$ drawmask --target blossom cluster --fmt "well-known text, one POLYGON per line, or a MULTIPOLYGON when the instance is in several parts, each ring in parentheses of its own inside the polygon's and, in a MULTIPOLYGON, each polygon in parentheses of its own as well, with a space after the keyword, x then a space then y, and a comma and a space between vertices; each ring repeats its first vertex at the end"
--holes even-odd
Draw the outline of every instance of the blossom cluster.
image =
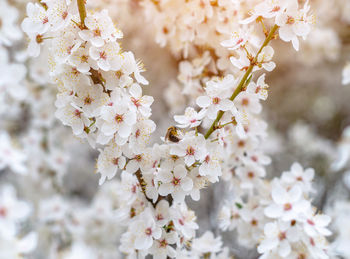
MULTIPOLYGON (((120 251, 130 258, 144 258, 148 255, 158 258, 228 258, 228 250, 222 248, 222 239, 207 231, 202 237, 196 237, 197 223, 195 214, 185 202, 187 196, 198 202, 200 198, 200 190, 222 178, 232 187, 231 200, 223 206, 220 215, 220 224, 223 230, 237 228, 240 242, 247 246, 257 246, 262 258, 327 258, 327 242, 329 217, 314 212, 309 196, 314 173, 312 169, 303 170, 299 164, 295 164, 279 178, 269 182, 265 179, 267 166, 272 160, 259 148, 266 137, 267 124, 260 117, 262 107, 260 100, 267 100, 269 87, 265 82, 266 74, 260 72, 271 72, 277 66, 272 60, 275 51, 268 43, 278 37, 299 49, 299 37, 304 38, 309 34, 313 20, 308 2, 301 6, 298 1, 249 1, 246 7, 242 1, 176 1, 143 1, 146 15, 154 17, 157 24, 157 40, 162 47, 169 42, 174 52, 183 51, 185 59, 179 63, 179 80, 184 86, 183 92, 197 108, 187 107, 184 113, 173 117, 177 125, 170 127, 160 144, 149 145, 151 135, 156 129, 155 123, 151 120, 153 97, 145 95, 141 86, 149 83, 141 74, 144 70, 142 63, 136 60, 133 52, 122 50, 120 44, 123 34, 114 24, 107 11, 86 12, 84 1, 43 0, 38 3, 27 3, 27 16, 21 26, 30 39, 27 54, 37 58, 43 51, 48 51, 48 64, 51 83, 57 87, 56 116, 64 125, 69 126, 77 137, 83 139, 100 152, 97 162, 97 171, 100 175, 100 185, 118 175, 120 179, 113 188, 116 204, 103 203, 104 198, 95 200, 91 214, 101 210, 110 221, 105 227, 118 223, 128 227, 120 238, 120 251), (107 214, 116 207, 114 215, 107 214), (247 17, 246 12, 248 7, 251 11, 247 17)), ((63 208, 63 213, 53 204, 65 206, 65 202, 52 200, 41 204, 45 220, 66 224, 71 232, 83 233, 74 238, 81 243, 70 252, 84 250, 88 242, 82 237, 89 234, 82 227, 99 220, 92 216, 79 225, 79 215, 72 215, 78 220, 66 223, 64 215, 68 209, 63 208), (51 211, 53 220, 48 220, 51 211)), ((65 158, 60 157, 57 168, 65 158)))

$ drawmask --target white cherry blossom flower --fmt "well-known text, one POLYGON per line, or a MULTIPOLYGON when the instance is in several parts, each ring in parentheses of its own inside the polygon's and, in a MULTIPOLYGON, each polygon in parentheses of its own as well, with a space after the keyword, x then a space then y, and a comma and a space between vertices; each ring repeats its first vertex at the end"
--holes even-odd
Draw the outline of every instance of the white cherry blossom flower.
POLYGON ((214 253, 220 252, 222 248, 222 243, 223 245, 220 235, 216 238, 215 238, 213 233, 209 231, 206 231, 201 237, 197 238, 192 241, 192 246, 193 250, 199 254, 203 255, 207 253, 216 254, 214 253))
POLYGON ((258 252, 262 254, 271 255, 275 254, 275 253, 279 256, 283 258, 288 258, 288 256, 292 250, 291 246, 293 242, 295 242, 299 239, 298 230, 290 227, 290 223, 282 222, 270 222, 265 225, 264 230, 265 235, 262 241, 258 247, 258 252))
POLYGON ((235 32, 233 33, 230 39, 222 42, 221 45, 231 50, 235 50, 243 46, 247 43, 248 39, 248 34, 249 36, 250 31, 245 30, 241 30, 237 32, 235 32))
POLYGON ((274 49, 270 46, 265 46, 259 54, 257 60, 258 63, 261 67, 270 72, 276 67, 276 65, 272 60, 274 53, 274 49))
POLYGON ((146 117, 150 117, 151 115, 151 110, 150 106, 151 106, 154 100, 155 99, 151 96, 147 96, 147 95, 142 96, 142 88, 137 84, 135 83, 130 86, 129 91, 131 95, 130 99, 136 109, 140 112, 142 116, 146 117))
POLYGON ((266 100, 268 96, 268 90, 269 86, 265 83, 265 74, 262 74, 258 79, 256 83, 251 81, 247 87, 247 92, 252 94, 256 94, 261 100, 266 100))
POLYGON ((299 218, 300 213, 307 212, 310 207, 310 203, 302 197, 302 188, 298 185, 293 186, 290 190, 287 190, 278 183, 275 183, 272 188, 271 195, 273 200, 272 204, 265 208, 265 216, 272 218, 280 218, 284 221, 295 220, 299 218))
POLYGON ((144 119, 146 120, 141 120, 134 125, 132 132, 129 138, 129 145, 132 150, 137 153, 141 153, 146 147, 147 143, 148 145, 151 137, 151 134, 155 131, 156 127, 156 125, 152 120, 144 119))
POLYGON ((187 239, 192 239, 195 235, 195 230, 199 228, 197 223, 195 222, 196 218, 196 217, 193 211, 188 209, 188 208, 185 203, 183 203, 174 206, 172 212, 174 225, 177 230, 187 239))
POLYGON ((111 70, 116 71, 120 69, 122 64, 121 59, 122 59, 120 53, 120 47, 118 43, 114 42, 109 42, 100 47, 93 47, 95 46, 90 47, 89 52, 91 58, 97 62, 98 67, 104 71, 109 71, 111 70))
POLYGON ((171 194, 175 202, 179 203, 184 201, 185 196, 187 192, 191 191, 192 187, 193 187, 193 183, 191 178, 187 176, 187 169, 182 165, 177 165, 172 172, 166 171, 161 170, 158 175, 157 178, 160 182, 158 191, 160 195, 165 196, 171 194))
POLYGON ((153 258, 161 259, 172 258, 176 258, 177 254, 176 250, 170 245, 174 245, 177 241, 177 236, 176 232, 172 231, 168 233, 163 229, 162 231, 162 235, 159 239, 155 240, 154 241, 152 246, 149 251, 153 256, 153 258))
POLYGON ((130 231, 136 233, 137 233, 137 237, 136 237, 134 245, 135 249, 143 250, 148 249, 152 246, 153 242, 153 237, 154 239, 158 239, 161 237, 162 233, 161 228, 157 226, 151 211, 149 210, 151 209, 147 209, 140 215, 138 220, 133 222, 130 226, 130 231))
POLYGON ((311 32, 312 17, 307 15, 310 8, 307 1, 306 1, 303 9, 299 10, 298 1, 289 1, 284 12, 280 12, 276 17, 276 25, 280 26, 279 31, 279 35, 282 40, 287 42, 291 41, 295 50, 298 51, 299 49, 299 43, 298 36, 305 38, 311 32))
POLYGON ((106 147, 102 150, 100 150, 100 154, 97 161, 97 170, 101 175, 99 182, 100 186, 104 182, 106 178, 110 180, 114 177, 118 170, 119 169, 123 169, 126 163, 126 158, 122 155, 122 151, 121 147, 118 146, 113 143, 106 147))
POLYGON ((304 223, 304 230, 309 237, 317 238, 318 235, 327 236, 328 236, 332 234, 327 228, 327 227, 331 221, 331 218, 327 215, 317 215, 310 217, 306 217, 304 223))
POLYGON ((84 47, 80 47, 71 54, 68 58, 68 60, 69 64, 76 68, 79 72, 83 73, 87 73, 89 72, 91 68, 96 69, 97 69, 97 65, 95 61, 89 56, 88 49, 84 47))
POLYGON ((71 20, 73 16, 74 11, 74 4, 68 4, 68 0, 44 0, 46 1, 42 1, 47 5, 48 9, 47 14, 49 18, 50 24, 52 25, 52 29, 55 31, 59 30, 67 26, 67 25, 71 20))
POLYGON ((110 136, 117 132, 122 138, 126 138, 130 135, 132 130, 132 126, 136 123, 136 115, 134 111, 130 110, 127 103, 123 101, 119 103, 112 106, 104 106, 101 110, 101 117, 103 120, 101 127, 101 131, 107 136, 110 136))
POLYGON ((199 136, 194 135, 192 136, 186 135, 180 142, 175 144, 171 146, 170 153, 171 155, 175 155, 180 157, 184 157, 185 165, 189 166, 193 165, 196 161, 203 161, 205 157, 207 154, 206 146, 206 142, 204 136, 200 134, 197 135, 199 136))
POLYGON ((235 108, 233 102, 228 99, 232 93, 232 87, 236 81, 232 75, 227 75, 224 79, 219 81, 215 80, 210 81, 207 83, 206 90, 207 96, 202 96, 198 97, 196 101, 197 105, 201 107, 207 109, 207 115, 209 119, 215 119, 218 111, 228 111, 235 108))
POLYGON ((46 33, 49 29, 50 25, 48 15, 44 7, 39 4, 34 4, 30 2, 30 3, 27 4, 27 13, 26 11, 27 17, 23 20, 22 25, 22 27, 23 31, 30 35, 37 34, 35 35, 40 35, 46 33))
POLYGON ((58 108, 56 112, 55 111, 55 116, 65 125, 72 127, 73 132, 75 135, 79 135, 83 133, 84 127, 84 121, 88 121, 81 108, 80 108, 73 104, 69 104, 58 108))
POLYGON ((124 36, 119 30, 115 28, 113 22, 108 14, 108 10, 104 9, 102 11, 86 17, 84 22, 87 29, 80 31, 79 35, 83 40, 88 41, 95 47, 102 47, 106 41, 115 41, 116 39, 120 39, 124 36))
POLYGON ((128 75, 133 74, 137 82, 143 85, 148 85, 149 83, 141 74, 141 72, 145 71, 143 65, 140 61, 138 62, 136 62, 134 55, 132 52, 128 51, 129 52, 124 52, 122 56, 123 58, 122 71, 126 74, 128 75))
POLYGON ((176 125, 181 128, 188 128, 186 127, 193 128, 198 126, 201 124, 201 120, 204 118, 205 114, 205 110, 203 110, 203 109, 198 112, 197 112, 191 107, 187 107, 184 115, 176 115, 174 116, 174 120, 178 123, 180 124, 176 125))
POLYGON ((155 216, 156 222, 159 226, 163 226, 169 222, 170 220, 169 202, 163 199, 157 203, 155 210, 155 216))
POLYGON ((269 1, 264 1, 256 5, 253 10, 250 11, 251 15, 251 16, 239 22, 242 24, 246 24, 250 23, 254 21, 258 18, 260 17, 267 18, 271 18, 276 17, 279 13, 283 11, 285 7, 284 8, 285 4, 282 2, 284 1, 274 0, 267 0, 269 1))
POLYGON ((73 97, 74 102, 77 106, 81 108, 86 116, 91 117, 96 116, 100 114, 100 111, 103 105, 107 103, 108 99, 107 98, 107 94, 103 92, 103 89, 101 85, 91 85, 91 86, 87 88, 86 86, 82 85, 78 85, 76 88, 76 94, 74 98, 73 97))
POLYGON ((308 193, 313 190, 312 185, 312 181, 314 177, 315 171, 314 173, 314 169, 310 168, 304 170, 299 163, 293 163, 292 167, 291 165, 291 170, 287 172, 283 172, 281 178, 282 182, 288 184, 289 186, 300 185, 303 191, 303 192, 308 193))
POLYGON ((249 93, 250 92, 244 91, 242 92, 240 92, 234 101, 235 106, 241 111, 246 113, 247 112, 255 114, 259 114, 262 110, 262 107, 259 101, 259 99, 257 95, 249 93))

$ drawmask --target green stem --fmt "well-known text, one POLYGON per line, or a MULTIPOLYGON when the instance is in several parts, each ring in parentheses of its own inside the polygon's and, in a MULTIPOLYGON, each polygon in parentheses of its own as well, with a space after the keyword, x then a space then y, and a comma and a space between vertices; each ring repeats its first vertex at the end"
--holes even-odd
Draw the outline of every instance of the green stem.
POLYGON ((80 17, 81 25, 82 28, 85 28, 85 23, 84 23, 86 16, 86 7, 85 9, 86 0, 77 0, 77 3, 80 17))
MULTIPOLYGON (((257 61, 259 55, 265 46, 267 46, 270 41, 271 41, 275 34, 275 33, 279 27, 280 26, 274 25, 273 27, 266 38, 262 46, 261 47, 245 73, 239 84, 230 98, 232 102, 242 90, 244 86, 247 79, 251 73, 257 61)), ((211 134, 216 130, 216 126, 217 124, 223 116, 224 115, 224 111, 219 111, 216 118, 209 129, 206 133, 205 135, 205 139, 208 139, 211 134)))

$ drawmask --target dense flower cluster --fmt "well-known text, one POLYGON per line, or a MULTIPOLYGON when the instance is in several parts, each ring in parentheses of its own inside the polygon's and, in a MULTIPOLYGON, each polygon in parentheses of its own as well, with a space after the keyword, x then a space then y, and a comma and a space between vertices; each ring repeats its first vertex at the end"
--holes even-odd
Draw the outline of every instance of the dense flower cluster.
MULTIPOLYGON (((0 133, 0 169, 8 168, 17 173, 26 175, 28 182, 45 193, 53 189, 62 195, 61 184, 67 171, 69 156, 67 143, 57 143, 68 134, 50 115, 54 113, 63 124, 70 127, 75 137, 86 140, 94 150, 98 150, 97 171, 100 175, 100 188, 89 206, 78 206, 72 201, 52 194, 38 202, 36 215, 39 231, 55 238, 48 250, 52 258, 119 258, 122 252, 128 258, 146 258, 148 254, 156 258, 229 258, 230 254, 220 238, 209 231, 204 232, 197 223, 195 214, 185 202, 189 198, 197 202, 201 197, 201 190, 222 179, 228 183, 230 192, 219 214, 219 226, 224 231, 237 229, 239 242, 244 246, 257 249, 261 258, 329 258, 327 236, 332 233, 327 228, 331 218, 321 214, 311 204, 313 169, 304 169, 297 162, 279 177, 269 181, 265 178, 271 160, 261 148, 266 138, 267 123, 261 118, 262 102, 268 98, 267 74, 277 66, 273 60, 275 50, 268 44, 275 39, 290 42, 295 50, 299 50, 301 38, 305 39, 310 32, 314 21, 308 1, 287 0, 215 1, 209 0, 181 1, 140 1, 146 16, 156 24, 156 41, 162 46, 169 45, 175 56, 180 58, 178 79, 166 92, 173 105, 184 106, 183 95, 187 96, 190 104, 183 113, 174 116, 175 126, 170 127, 160 143, 151 145, 151 136, 157 125, 151 120, 153 97, 143 94, 143 87, 149 83, 142 74, 144 67, 131 51, 121 49, 122 33, 114 24, 107 10, 92 12, 86 11, 85 0, 42 0, 27 4, 27 16, 21 24, 29 39, 27 54, 35 59, 19 56, 13 59, 2 45, 11 47, 11 42, 21 37, 16 21, 17 13, 5 2, 0 4, 0 17, 8 17, 5 27, 0 26, 0 66, 5 73, 0 78, 0 87, 5 90, 4 102, 14 101, 20 113, 25 111, 34 117, 29 123, 32 129, 21 137, 19 146, 5 131, 0 133), (19 62, 31 62, 31 71, 27 71, 19 62), (119 251, 109 248, 119 242, 119 251), (1 6, 12 11, 3 13, 1 6), (53 105, 56 92, 56 112, 53 105), (197 230, 204 234, 197 238, 197 230), (48 65, 43 69, 41 62, 48 65)), ((36 236, 32 233, 18 241, 12 222, 27 220, 30 206, 17 200, 12 189, 6 187, 3 198, 7 202, 0 202, 0 225, 4 217, 4 239, 19 246, 9 250, 17 254, 31 252, 36 244, 36 236), (1 203, 23 211, 20 218, 7 218, 7 207, 2 213, 1 203)), ((338 171, 350 157, 347 142, 341 160, 336 166, 338 171)), ((348 70, 344 69, 344 84, 347 83, 348 70)))

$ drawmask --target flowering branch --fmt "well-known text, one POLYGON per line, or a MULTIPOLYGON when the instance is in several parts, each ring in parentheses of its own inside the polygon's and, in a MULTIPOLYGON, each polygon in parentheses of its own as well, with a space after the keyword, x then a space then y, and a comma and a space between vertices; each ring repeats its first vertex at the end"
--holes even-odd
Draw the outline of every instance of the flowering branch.
MULTIPOLYGON (((230 98, 232 102, 236 97, 243 89, 244 86, 247 79, 251 73, 257 61, 259 55, 263 49, 265 47, 266 47, 273 38, 275 34, 279 27, 278 25, 274 25, 265 40, 255 57, 252 61, 246 72, 241 80, 239 84, 230 98)), ((205 135, 205 139, 208 139, 211 134, 217 129, 216 126, 224 114, 224 113, 225 112, 220 110, 218 113, 216 118, 209 129, 205 135)))

